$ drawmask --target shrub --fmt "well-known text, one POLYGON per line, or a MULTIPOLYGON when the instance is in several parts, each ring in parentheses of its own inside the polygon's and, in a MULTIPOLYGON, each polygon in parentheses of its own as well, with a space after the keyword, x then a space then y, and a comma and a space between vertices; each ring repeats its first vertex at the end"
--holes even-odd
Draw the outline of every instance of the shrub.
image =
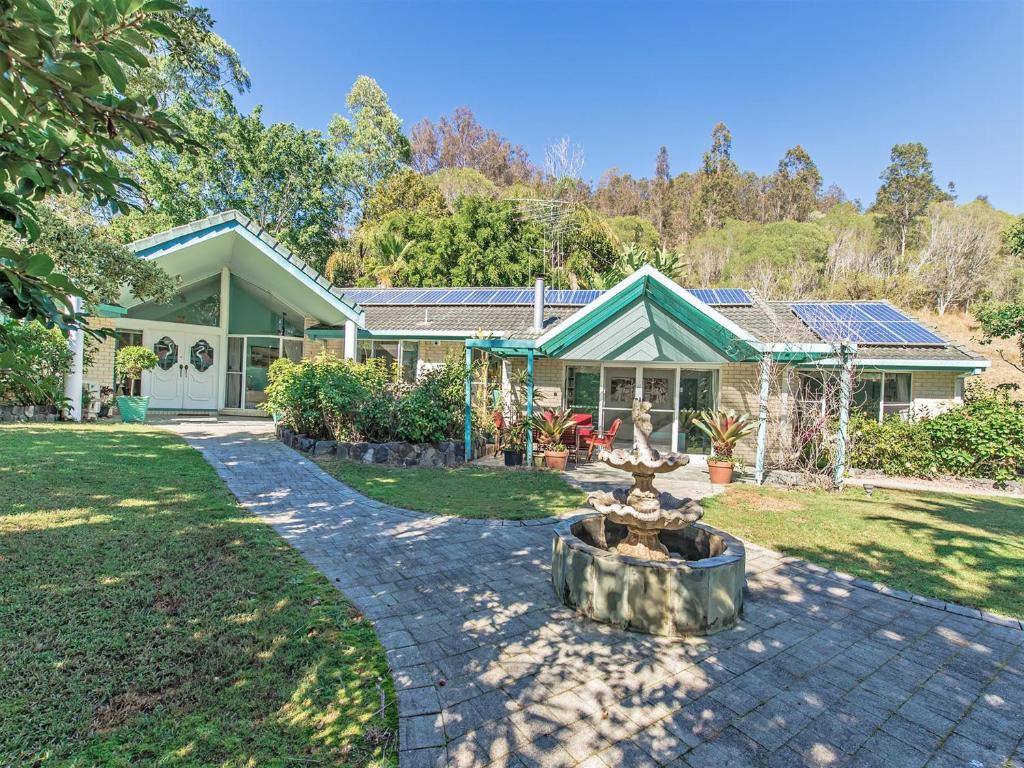
POLYGON ((893 475, 929 477, 937 473, 938 463, 930 441, 926 426, 927 419, 904 419, 893 415, 881 422, 859 413, 851 413, 849 426, 850 444, 850 464, 859 468, 876 470, 893 475))
POLYGON ((158 365, 158 357, 152 350, 141 346, 125 346, 118 350, 115 356, 115 374, 117 378, 126 381, 139 379, 143 371, 151 370, 158 365))
POLYGON ((0 402, 21 405, 64 405, 64 377, 70 371, 71 355, 66 340, 58 330, 45 328, 41 323, 34 321, 24 323, 16 320, 0 319, 0 336, 9 342, 9 348, 0 351, 0 402))
POLYGON ((435 442, 459 435, 462 429, 463 364, 458 356, 453 356, 440 368, 426 374, 413 386, 398 383, 396 367, 379 358, 360 363, 340 359, 327 352, 313 359, 295 363, 279 359, 270 368, 264 409, 277 414, 280 420, 297 431, 315 438, 329 437, 341 441, 365 440, 372 442, 399 440, 411 442, 435 442))
POLYGON ((925 428, 943 472, 959 476, 992 478, 1001 481, 1015 479, 1024 467, 1024 405, 1011 399, 1006 391, 990 390, 979 384, 968 388, 963 405, 949 410, 925 422, 925 428))
POLYGON ((998 481, 1015 479, 1024 467, 1024 406, 1010 399, 1007 393, 977 385, 969 388, 964 403, 933 417, 921 416, 907 420, 894 416, 879 423, 863 416, 851 415, 851 466, 881 471, 889 474, 927 477, 942 474, 966 477, 991 478, 998 481))

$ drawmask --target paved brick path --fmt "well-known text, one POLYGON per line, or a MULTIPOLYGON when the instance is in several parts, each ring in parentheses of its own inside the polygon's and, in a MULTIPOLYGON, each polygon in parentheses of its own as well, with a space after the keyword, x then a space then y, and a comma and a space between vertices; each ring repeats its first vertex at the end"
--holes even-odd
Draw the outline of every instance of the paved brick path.
POLYGON ((864 590, 813 572, 755 546, 748 547, 749 597, 741 627, 707 639, 682 642, 628 633, 578 619, 555 600, 549 582, 550 527, 468 521, 409 513, 365 499, 273 439, 264 423, 173 424, 206 457, 246 507, 263 518, 344 591, 375 626, 389 657, 399 699, 401 766, 678 766, 728 768, 746 765, 1024 767, 1024 632, 864 590))

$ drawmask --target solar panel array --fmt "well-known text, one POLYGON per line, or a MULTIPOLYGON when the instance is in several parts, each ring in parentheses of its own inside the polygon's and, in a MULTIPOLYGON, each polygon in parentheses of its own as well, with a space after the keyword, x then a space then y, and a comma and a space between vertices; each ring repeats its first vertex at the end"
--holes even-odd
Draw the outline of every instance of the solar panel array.
MULTIPOLYGON (((358 304, 391 306, 414 305, 532 305, 534 298, 533 288, 344 288, 344 295, 358 304)), ((703 302, 712 306, 733 305, 743 306, 753 304, 746 291, 739 289, 688 289, 690 293, 703 302)), ((545 289, 545 303, 554 306, 585 306, 598 298, 605 292, 598 290, 567 290, 545 289)))
POLYGON ((749 306, 753 303, 749 294, 744 289, 726 288, 711 288, 709 289, 686 289, 690 294, 709 306, 749 306))
POLYGON ((945 340, 889 305, 881 302, 863 302, 859 303, 795 303, 789 305, 795 314, 813 331, 825 341, 850 341, 868 344, 881 344, 944 345, 945 340))

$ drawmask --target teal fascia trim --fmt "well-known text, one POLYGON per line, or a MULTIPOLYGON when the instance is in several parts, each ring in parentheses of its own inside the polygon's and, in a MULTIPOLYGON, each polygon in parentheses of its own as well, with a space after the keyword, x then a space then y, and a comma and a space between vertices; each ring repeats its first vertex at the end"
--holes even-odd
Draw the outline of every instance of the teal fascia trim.
POLYGON ((229 220, 192 232, 171 239, 149 247, 136 252, 137 256, 148 259, 181 245, 221 232, 241 227, 240 223, 234 220, 229 220))
POLYGON ((644 295, 647 278, 636 282, 628 288, 615 296, 604 305, 584 319, 548 340, 538 351, 549 357, 557 357, 564 351, 612 318, 644 295))
POLYGON ((533 340, 517 339, 477 339, 466 339, 466 349, 481 349, 499 357, 525 357, 532 354, 539 357, 545 356, 537 351, 533 340))
POLYGON ((126 315, 128 310, 120 305, 115 305, 100 303, 95 310, 96 317, 109 318, 122 317, 126 315))
POLYGON ((328 329, 307 329, 305 334, 307 338, 315 340, 340 338, 344 338, 345 333, 343 328, 337 329, 332 328, 328 329))

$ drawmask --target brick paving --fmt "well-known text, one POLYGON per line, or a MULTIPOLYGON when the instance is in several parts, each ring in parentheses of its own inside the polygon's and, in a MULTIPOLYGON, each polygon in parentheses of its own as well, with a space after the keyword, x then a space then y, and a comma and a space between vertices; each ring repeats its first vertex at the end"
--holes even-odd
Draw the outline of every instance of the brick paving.
POLYGON ((243 504, 270 524, 330 579, 372 620, 389 659, 398 697, 401 767, 438 766, 677 766, 684 768, 755 766, 903 766, 1024 768, 1024 631, 861 588, 754 545, 748 545, 748 599, 740 627, 709 638, 682 641, 628 633, 580 619, 556 601, 549 580, 551 526, 442 518, 399 510, 361 496, 275 440, 266 422, 179 422, 169 425, 203 453, 243 504))

